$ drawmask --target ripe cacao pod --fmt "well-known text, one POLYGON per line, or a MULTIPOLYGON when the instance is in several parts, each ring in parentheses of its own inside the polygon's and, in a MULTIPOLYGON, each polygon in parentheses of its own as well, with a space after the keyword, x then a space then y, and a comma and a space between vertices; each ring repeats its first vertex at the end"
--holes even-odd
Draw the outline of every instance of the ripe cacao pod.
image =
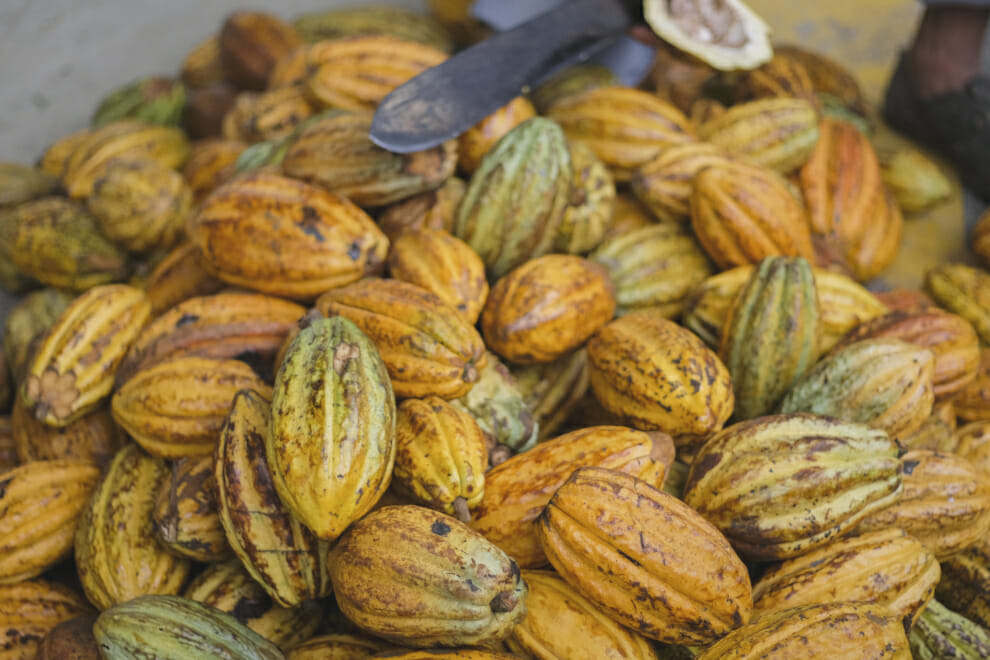
POLYGON ((495 111, 461 134, 458 139, 458 166, 464 173, 471 174, 477 169, 483 157, 502 137, 516 126, 537 114, 533 104, 524 96, 517 96, 506 104, 495 111))
POLYGON ((984 343, 990 343, 990 274, 979 268, 958 263, 944 263, 931 268, 925 275, 925 289, 939 306, 960 316, 970 322, 984 343))
POLYGON ((11 428, 16 455, 20 462, 71 459, 87 460, 104 468, 116 452, 126 441, 114 422, 107 407, 102 407, 63 427, 50 427, 35 419, 26 409, 22 401, 18 400, 14 405, 11 417, 11 428))
POLYGON ((511 373, 527 408, 531 411, 538 429, 538 440, 543 441, 553 437, 585 395, 589 385, 589 367, 586 350, 582 348, 569 355, 547 364, 522 366, 511 369, 511 373))
POLYGON ((231 551, 219 518, 216 499, 216 484, 214 476, 214 459, 212 455, 178 459, 172 463, 170 474, 157 494, 153 515, 156 537, 166 548, 180 556, 202 562, 215 562, 225 559, 231 551))
POLYGON ((554 250, 569 254, 582 255, 597 247, 611 226, 616 193, 614 181, 610 172, 589 147, 582 143, 571 143, 569 147, 574 177, 571 188, 571 196, 555 239, 554 250))
MULTIPOLYGON (((40 579, 22 581, 14 584, 0 586, 0 617, 5 633, 0 646, 0 657, 13 660, 27 660, 34 657, 40 642, 57 624, 77 617, 92 614, 92 609, 83 596, 62 584, 40 579)), ((75 660, 64 656, 57 656, 58 660, 75 660)))
POLYGON ((654 158, 634 171, 630 183, 633 193, 660 220, 687 224, 690 218, 690 201, 694 179, 700 171, 707 167, 725 162, 729 157, 721 148, 707 142, 689 142, 676 145, 662 151, 654 158))
POLYGON ((92 626, 96 619, 96 614, 79 616, 63 621, 51 629, 44 637, 38 647, 37 653, 34 660, 100 660, 99 647, 92 632, 92 626))
POLYGON ((378 225, 393 242, 401 233, 408 229, 441 229, 453 234, 457 209, 465 193, 467 184, 463 180, 456 177, 450 177, 439 188, 413 196, 387 207, 378 218, 378 225))
POLYGON ((261 12, 239 11, 228 15, 218 34, 218 56, 226 78, 241 88, 258 90, 264 89, 277 61, 301 43, 300 37, 291 25, 273 15, 261 12))

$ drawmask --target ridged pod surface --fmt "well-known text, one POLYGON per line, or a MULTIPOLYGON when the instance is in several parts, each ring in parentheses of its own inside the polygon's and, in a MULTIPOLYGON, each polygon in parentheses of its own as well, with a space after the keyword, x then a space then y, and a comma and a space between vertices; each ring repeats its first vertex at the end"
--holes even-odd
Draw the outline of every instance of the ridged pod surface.
POLYGON ((400 234, 408 229, 441 229, 448 232, 453 232, 457 210, 466 190, 467 184, 460 178, 450 177, 439 188, 413 196, 389 206, 378 216, 377 221, 379 226, 391 240, 395 240, 400 234))
POLYGON ((620 316, 639 311, 655 313, 666 318, 676 318, 680 316, 686 296, 706 279, 715 274, 712 263, 693 237, 683 228, 671 223, 660 223, 633 230, 605 241, 587 258, 605 267, 615 288, 616 314, 620 316))
POLYGON ((411 647, 459 646, 492 642, 506 638, 525 615, 527 589, 517 565, 508 555, 462 523, 444 514, 412 505, 379 508, 353 525, 334 547, 329 563, 337 602, 345 616, 364 630, 389 641, 411 647))
POLYGON ((278 140, 292 136, 298 127, 314 113, 314 108, 307 97, 305 90, 298 86, 288 86, 261 92, 240 92, 236 97, 233 104, 224 115, 221 125, 221 134, 226 140, 253 143, 278 140))
POLYGON ((819 138, 819 117, 813 104, 806 99, 781 97, 762 99, 739 104, 732 107, 725 113, 702 124, 697 130, 699 137, 719 147, 732 156, 783 174, 802 166, 810 156, 819 138))
POLYGON ((768 257, 760 262, 731 305, 722 332, 719 355, 730 372, 735 399, 734 417, 740 421, 771 413, 793 384, 813 367, 819 356, 820 308, 814 275, 810 264, 802 258, 768 257))
POLYGON ((21 463, 43 460, 78 459, 94 463, 104 468, 116 452, 126 441, 114 422, 107 406, 102 407, 63 427, 50 427, 33 417, 21 401, 17 399, 14 403, 10 418, 11 434, 16 457, 21 463))
POLYGON ((990 632, 984 627, 950 610, 936 600, 932 600, 922 613, 914 628, 910 631, 909 640, 913 657, 919 660, 939 660, 943 658, 956 658, 967 660, 990 657, 990 632))
POLYGON ((193 195, 193 202, 196 206, 217 187, 230 178, 235 172, 235 164, 239 156, 249 145, 243 141, 214 138, 194 142, 190 156, 182 170, 182 174, 193 195))
POLYGON ((607 168, 588 146, 580 143, 570 143, 570 151, 574 178, 571 188, 570 202, 564 213, 555 242, 555 251, 571 254, 582 255, 595 248, 601 241, 611 227, 616 193, 613 177, 607 168))
POLYGON ((485 156, 471 178, 456 215, 453 233, 473 248, 485 263, 490 279, 496 279, 527 260, 551 252, 569 200, 573 176, 571 159, 564 133, 558 123, 543 117, 535 117, 517 126, 504 136, 485 156))
POLYGON ((933 392, 936 400, 947 400, 954 396, 976 377, 980 361, 979 339, 970 323, 958 315, 935 309, 925 311, 895 311, 862 323, 849 332, 832 350, 837 350, 854 342, 869 338, 889 337, 901 339, 913 345, 930 349, 934 355, 933 392))
POLYGON ((209 269, 221 279, 231 284, 289 298, 311 299, 330 288, 343 285, 382 270, 388 247, 388 240, 367 214, 347 199, 297 180, 268 173, 254 173, 237 178, 214 191, 189 218, 186 231, 190 239, 200 250, 209 269))
POLYGON ((804 412, 831 416, 854 422, 860 422, 885 431, 892 437, 906 436, 920 426, 931 413, 934 401, 932 378, 934 371, 934 355, 929 349, 916 346, 896 338, 878 338, 858 341, 827 355, 793 385, 781 402, 778 410, 782 413, 804 412))
POLYGON ((592 601, 605 615, 647 637, 669 644, 701 644, 710 643, 749 621, 752 608, 752 595, 748 572, 723 535, 699 514, 676 498, 626 473, 595 467, 577 469, 552 497, 537 521, 537 534, 551 564, 569 584, 592 601))
POLYGON ((471 527, 507 552, 522 568, 537 568, 546 563, 546 557, 536 535, 536 520, 557 489, 562 486, 574 471, 582 467, 595 466, 628 473, 655 487, 660 487, 666 470, 673 461, 674 449, 671 437, 661 433, 647 433, 619 426, 598 426, 576 430, 549 440, 492 468, 486 475, 485 495, 475 510, 471 527))
POLYGON ((726 161, 729 157, 722 149, 708 142, 689 142, 664 149, 653 159, 644 164, 633 173, 630 183, 632 191, 641 202, 647 206, 659 220, 687 224, 690 219, 690 200, 695 176, 704 168, 726 161))
POLYGON ((298 607, 287 608, 277 604, 251 576, 237 558, 220 563, 210 564, 184 591, 183 596, 231 615, 249 628, 280 648, 290 648, 312 637, 318 631, 324 612, 316 600, 305 601, 298 607))
POLYGON ((9 584, 35 577, 71 554, 78 521, 89 497, 100 479, 100 467, 85 460, 55 460, 30 462, 0 474, 0 584, 9 584))
MULTIPOLYGON (((309 47, 307 61, 308 74, 305 83, 308 92, 319 106, 326 108, 340 108, 348 110, 373 110, 389 92, 419 73, 444 61, 447 57, 446 52, 418 42, 386 35, 363 35, 322 41, 309 47)), ((279 81, 274 79, 269 83, 277 86, 279 81)))
POLYGON ((600 660, 606 658, 624 658, 630 660, 656 660, 656 655, 649 643, 644 637, 620 625, 605 614, 595 605, 551 571, 523 571, 523 577, 529 589, 526 618, 516 626, 507 642, 508 649, 525 657, 532 657, 544 660, 600 660))
POLYGON ((189 298, 210 295, 223 289, 224 283, 209 273, 205 265, 201 254, 196 246, 188 242, 183 242, 168 253, 154 268, 145 281, 145 290, 152 307, 152 318, 156 318, 169 309, 189 298))
POLYGON ((455 172, 457 160, 456 142, 449 141, 430 149, 406 154, 392 153, 374 144, 369 138, 373 114, 369 111, 335 113, 308 121, 293 138, 280 165, 285 175, 317 185, 330 192, 345 197, 363 208, 383 206, 438 187, 455 172))
POLYGON ((294 608, 308 599, 327 596, 331 592, 326 558, 329 548, 291 514, 276 492, 265 456, 265 448, 271 437, 271 404, 256 392, 244 389, 235 396, 232 408, 224 423, 216 451, 215 472, 219 516, 229 544, 247 572, 279 605, 294 608))
POLYGON ((25 295, 9 310, 3 325, 3 346, 8 368, 15 384, 19 385, 23 381, 25 372, 30 356, 38 339, 61 315, 74 299, 73 295, 51 288, 45 288, 25 295))
POLYGON ((150 303, 141 289, 122 284, 98 286, 81 295, 60 315, 41 341, 28 365, 21 396, 27 408, 41 421, 50 426, 64 426, 92 411, 111 393, 115 372, 150 316, 150 303))
POLYGON ((314 320, 294 338, 276 377, 272 403, 271 436, 266 442, 266 455, 273 484, 279 497, 292 514, 322 539, 333 540, 374 506, 389 485, 395 457, 395 400, 386 365, 372 341, 355 324, 343 317, 314 320))
POLYGON ((398 7, 386 6, 359 6, 351 8, 328 9, 300 15, 292 22, 303 42, 314 43, 330 39, 362 35, 387 35, 424 44, 445 52, 453 50, 452 37, 433 15, 398 7))
POLYGON ((174 461, 171 466, 171 473, 157 493, 153 517, 157 539, 172 552, 195 561, 208 562, 222 561, 230 555, 231 550, 219 518, 216 499, 216 484, 214 476, 214 457, 209 454, 192 458, 185 458, 174 461))
POLYGON ((116 391, 112 401, 112 410, 115 421, 137 442, 150 453, 166 458, 212 454, 216 445, 219 432, 237 391, 247 387, 270 397, 271 389, 247 364, 237 360, 225 360, 194 357, 180 357, 141 370, 116 391))
POLYGON ((489 294, 489 285, 485 275, 484 264, 475 252, 463 241, 441 229, 425 227, 405 230, 392 241, 387 261, 390 277, 419 286, 437 295, 445 302, 459 311, 470 324, 476 324, 489 294))
POLYGON ((396 424, 396 455, 393 475, 394 483, 425 505, 457 517, 465 523, 470 519, 469 511, 480 503, 484 494, 485 472, 488 466, 488 455, 484 434, 470 415, 438 397, 429 397, 425 399, 407 399, 398 406, 396 424))
POLYGON ((941 573, 936 557, 920 542, 901 529, 892 528, 838 539, 820 548, 771 568, 754 586, 754 611, 757 616, 805 605, 835 602, 863 602, 881 605, 902 622, 906 632, 910 631, 932 597, 941 573))
POLYGON ((160 660, 187 660, 191 658, 206 660, 237 658, 248 660, 281 660, 285 657, 278 648, 228 614, 188 599, 172 595, 146 595, 114 606, 102 612, 94 625, 93 631, 105 660, 124 660, 141 657, 154 648, 154 657, 160 660))
POLYGON ((225 78, 241 89, 256 90, 264 89, 276 62, 299 45, 301 41, 293 26, 273 14, 254 11, 237 11, 227 16, 218 33, 218 55, 225 78))
POLYGON ((518 96, 483 119, 460 135, 457 146, 459 168, 469 175, 476 170, 485 154, 507 133, 522 122, 536 116, 536 111, 531 102, 524 96, 518 96))
POLYGON ((794 59, 802 64, 807 72, 816 91, 833 96, 855 113, 866 116, 867 106, 864 96, 854 75, 840 64, 822 55, 789 43, 788 45, 774 45, 775 54, 794 59))
MULTIPOLYGON (((863 322, 886 313, 889 309, 875 295, 854 280, 844 275, 813 268, 821 313, 822 334, 820 338, 820 350, 826 353, 849 331, 863 322)), ((682 323, 715 349, 719 346, 722 328, 732 302, 752 272, 753 266, 740 266, 713 276, 698 285, 686 298, 682 323)))
MULTIPOLYGON (((39 645, 50 631, 58 624, 73 618, 92 614, 92 608, 83 596, 62 584, 42 579, 20 581, 15 584, 0 586, 0 618, 5 634, 0 644, 0 657, 12 660, 28 660, 34 657, 39 645)), ((75 660, 59 656, 57 660, 75 660)))
POLYGON ((899 501, 903 488, 898 445, 883 432, 866 426, 815 415, 793 414, 764 417, 736 424, 709 438, 694 457, 684 492, 684 501, 722 530, 743 557, 760 560, 793 558, 827 544, 833 538, 849 532, 872 512, 884 509, 899 501))
POLYGON ((534 417, 538 427, 538 439, 542 441, 553 437, 585 395, 589 386, 589 368, 586 349, 580 349, 551 363, 512 368, 511 372, 528 408, 534 417))
POLYGON ((765 257, 774 255, 801 256, 811 262, 816 261, 805 209, 787 188, 785 180, 774 172, 741 162, 727 161, 704 169, 695 178, 691 201, 692 227, 701 245, 720 268, 725 269, 757 262, 765 257))
POLYGON ((606 410, 628 420, 631 425, 646 430, 662 430, 675 437, 705 435, 721 428, 732 413, 734 402, 729 372, 717 356, 689 331, 663 318, 638 313, 625 316, 606 325, 593 336, 586 346, 592 373, 590 379, 592 392, 606 410))
POLYGON ((581 347, 591 335, 612 319, 615 309, 614 288, 605 268, 595 262, 572 255, 545 255, 528 261, 514 269, 497 281, 492 288, 481 317, 481 326, 486 346, 511 362, 525 364, 551 362, 581 347))
POLYGON ((795 98, 805 100, 817 108, 821 105, 808 71, 802 62, 796 58, 776 52, 770 60, 760 66, 743 73, 736 86, 736 100, 776 98, 795 98))
POLYGON ((480 335, 460 313, 434 293, 413 284, 393 279, 366 279, 350 285, 328 291, 317 300, 315 307, 328 316, 341 316, 353 322, 372 342, 386 365, 393 389, 398 397, 422 397, 434 395, 449 399, 467 394, 479 378, 478 370, 485 365, 484 346, 480 335))
POLYGON ((393 648, 392 644, 365 634, 351 633, 332 633, 314 637, 288 650, 286 656, 287 660, 365 660, 377 652, 393 648))
POLYGON ((9 263, 19 275, 29 277, 49 286, 70 291, 83 292, 95 286, 121 280, 129 274, 130 267, 126 253, 103 236, 99 231, 95 218, 79 203, 60 197, 51 196, 37 199, 0 212, 0 260, 9 263))
POLYGON ((146 594, 174 594, 180 591, 191 568, 190 562, 170 554, 155 540, 152 514, 156 495, 168 474, 165 461, 147 455, 137 444, 128 444, 117 453, 88 503, 79 522, 75 539, 75 558, 80 581, 88 599, 101 610, 146 594))
POLYGON ((923 543, 938 559, 942 560, 975 544, 982 542, 990 530, 990 474, 985 473, 961 456, 925 450, 912 450, 902 455, 903 493, 899 501, 884 509, 874 512, 860 523, 858 530, 865 531, 896 527, 904 530, 923 543))
POLYGON ((832 603, 809 605, 782 611, 763 617, 735 631, 696 656, 697 660, 811 660, 828 657, 833 660, 911 660, 911 652, 901 623, 884 609, 875 605, 858 603, 832 603))
POLYGON ((990 343, 990 274, 979 268, 959 263, 943 263, 932 268, 925 274, 924 289, 935 301, 940 306, 960 316, 970 322, 976 331, 983 343, 990 343))
POLYGON ((306 311, 304 307, 277 297, 253 293, 228 292, 205 296, 196 296, 181 302, 149 323, 136 338, 118 371, 116 379, 119 387, 140 371, 170 359, 189 356, 217 359, 237 359, 243 355, 255 365, 270 368, 270 362, 290 331, 306 311))
POLYGON ((616 182, 628 181, 636 168, 653 159, 664 149, 679 144, 696 141, 690 122, 674 105, 646 91, 623 86, 609 86, 589 89, 557 99, 546 111, 547 116, 561 125, 569 140, 586 144, 611 170, 616 182))

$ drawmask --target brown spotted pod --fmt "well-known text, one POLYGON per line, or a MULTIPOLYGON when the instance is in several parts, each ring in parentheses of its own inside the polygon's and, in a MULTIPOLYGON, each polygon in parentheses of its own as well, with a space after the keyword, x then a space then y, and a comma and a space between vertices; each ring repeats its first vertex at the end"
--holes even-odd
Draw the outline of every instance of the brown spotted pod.
POLYGON ((693 188, 693 180, 702 169, 726 161, 729 157, 721 148, 707 142, 690 142, 676 145, 662 151, 653 159, 636 170, 630 183, 633 193, 660 221, 671 221, 686 225, 690 219, 690 200, 693 188))
POLYGON ((218 35, 219 58, 226 78, 245 89, 263 90, 277 61, 301 43, 299 35, 291 25, 273 15, 259 12, 240 11, 229 15, 222 25, 218 35))
POLYGON ((126 440, 113 420, 108 407, 104 406, 61 428, 48 426, 34 418, 19 399, 14 405, 11 416, 11 431, 16 455, 20 462, 68 459, 86 460, 104 467, 126 440))
POLYGON ((182 458, 172 463, 170 474, 157 495, 153 515, 156 537, 166 548, 180 556, 205 563, 220 561, 229 556, 231 551, 218 514, 214 473, 214 459, 212 455, 182 458))
POLYGON ((460 178, 450 177, 439 187, 433 190, 412 196, 385 208, 377 219, 379 226, 392 242, 406 229, 439 229, 453 234, 456 212, 466 190, 466 183, 460 178))
MULTIPOLYGON (((89 624, 94 617, 92 607, 81 594, 61 584, 41 579, 21 581, 15 584, 0 586, 0 618, 5 634, 0 646, 0 657, 16 660, 26 660, 34 658, 47 634, 59 624, 77 617, 90 617, 89 624)), ((69 655, 50 656, 53 660, 77 660, 69 655)), ((97 660, 98 655, 81 655, 78 660, 97 660)))
POLYGON ((612 223, 616 194, 614 181, 607 167, 599 160, 590 147, 582 143, 570 143, 569 147, 572 165, 573 179, 569 204, 565 211, 555 239, 555 251, 570 254, 583 255, 596 247, 608 232, 612 223))
POLYGON ((589 367, 586 349, 580 349, 551 363, 511 367, 511 373, 527 407, 531 412, 538 428, 538 439, 542 441, 554 437, 586 394, 589 386, 589 367))

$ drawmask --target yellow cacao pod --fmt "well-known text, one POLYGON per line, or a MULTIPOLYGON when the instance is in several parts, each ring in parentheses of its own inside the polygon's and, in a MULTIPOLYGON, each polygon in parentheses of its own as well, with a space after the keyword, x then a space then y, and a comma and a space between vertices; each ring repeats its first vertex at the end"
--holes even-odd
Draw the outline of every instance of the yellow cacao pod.
POLYGON ((519 124, 537 114, 533 105, 525 96, 518 96, 489 115, 460 135, 458 139, 458 165, 463 172, 470 174, 476 170, 483 157, 499 139, 519 124))
MULTIPOLYGON (((45 636, 58 624, 76 617, 90 615, 93 610, 83 596, 63 585, 46 580, 36 579, 0 586, 0 620, 6 632, 0 646, 0 656, 6 660, 28 660, 35 657, 35 653, 45 636)), ((75 660, 62 656, 58 657, 67 660, 75 660)))
POLYGON ((189 157, 182 170, 182 174, 193 196, 193 204, 197 205, 210 194, 213 190, 233 176, 236 170, 235 165, 240 155, 249 146, 246 142, 213 138, 194 142, 189 157))
POLYGON ((456 177, 449 177, 439 188, 410 197, 387 207, 378 218, 378 225, 393 242, 406 229, 439 229, 452 233, 454 226, 457 209, 465 193, 467 184, 463 180, 456 177))
POLYGON ((551 363, 511 368, 511 372, 516 384, 535 420, 538 430, 538 440, 543 441, 554 437, 587 392, 589 385, 589 368, 586 350, 582 348, 551 363))
POLYGON ((979 268, 957 263, 944 263, 934 267, 925 274, 925 289, 938 305, 960 316, 970 322, 976 331, 983 343, 990 343, 990 274, 979 268))
POLYGON ((153 515, 156 537, 164 546, 177 555, 201 562, 212 562, 224 560, 231 551, 218 515, 214 469, 214 459, 212 455, 183 458, 173 462, 170 474, 157 494, 153 515))
POLYGON ((314 637, 288 650, 286 660, 365 660, 377 652, 392 648, 391 644, 367 635, 363 635, 348 633, 333 633, 314 637))
POLYGON ((721 148, 707 142, 692 142, 673 146, 660 152, 655 158, 643 165, 634 172, 630 183, 633 193, 660 221, 677 222, 685 225, 690 220, 690 200, 695 176, 704 168, 724 162, 729 157, 721 148))

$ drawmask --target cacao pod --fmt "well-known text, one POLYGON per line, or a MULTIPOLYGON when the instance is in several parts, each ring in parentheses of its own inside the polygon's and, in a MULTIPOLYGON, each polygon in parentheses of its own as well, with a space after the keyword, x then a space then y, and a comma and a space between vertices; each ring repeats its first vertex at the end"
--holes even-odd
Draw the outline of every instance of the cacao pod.
POLYGON ((526 406, 531 411, 538 429, 538 440, 543 441, 553 437, 585 395, 589 385, 589 365, 586 352, 583 348, 551 363, 518 367, 510 370, 526 406))
POLYGON ((555 251, 578 255, 587 253, 600 243, 611 226, 616 194, 614 181, 609 171, 589 147, 581 143, 569 144, 574 179, 571 188, 571 196, 557 233, 554 246, 555 251))
POLYGON ((533 105, 525 96, 518 96, 483 119, 460 135, 458 139, 458 166, 464 173, 471 174, 477 169, 483 157, 502 137, 516 126, 537 114, 533 105))
MULTIPOLYGON (((45 580, 37 579, 0 586, 0 615, 5 633, 0 646, 0 657, 12 660, 27 660, 34 657, 40 642, 58 623, 92 613, 92 608, 81 595, 63 585, 45 580)), ((57 656, 58 660, 75 660, 65 656, 57 656)))
POLYGON ((990 343, 990 274, 978 268, 958 263, 944 263, 931 268, 925 275, 925 289, 939 306, 960 316, 970 322, 984 343, 990 343))
POLYGON ((219 59, 226 79, 245 89, 264 90, 277 60, 301 44, 301 39, 292 26, 273 15, 259 12, 241 11, 228 15, 218 34, 219 59))
POLYGON ((456 177, 449 177, 439 188, 413 196, 387 207, 378 218, 378 225, 393 242, 401 233, 408 229, 441 229, 450 233, 453 232, 457 209, 466 190, 467 185, 463 180, 456 177))
POLYGON ((990 631, 983 627, 950 610, 935 600, 931 600, 908 635, 913 657, 919 660, 937 660, 941 658, 959 658, 968 660, 990 656, 990 631))
POLYGON ((231 551, 218 515, 214 469, 214 459, 211 454, 192 458, 182 458, 172 463, 171 472, 158 493, 152 515, 155 526, 156 537, 166 548, 180 556, 202 562, 214 562, 224 560, 231 551))
POLYGON ((654 159, 646 163, 635 171, 630 182, 633 193, 659 220, 687 224, 690 218, 690 201, 694 179, 700 171, 707 167, 725 162, 729 156, 720 148, 708 142, 691 142, 673 146, 660 152, 654 159))

